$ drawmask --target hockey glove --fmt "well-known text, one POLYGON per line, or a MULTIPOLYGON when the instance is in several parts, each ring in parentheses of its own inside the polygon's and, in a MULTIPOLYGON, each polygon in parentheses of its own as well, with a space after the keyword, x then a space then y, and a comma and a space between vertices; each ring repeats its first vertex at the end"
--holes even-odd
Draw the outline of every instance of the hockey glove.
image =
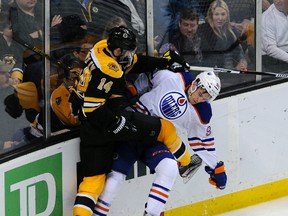
POLYGON ((116 134, 121 134, 123 135, 128 133, 133 134, 137 132, 137 130, 136 126, 131 123, 132 122, 127 121, 125 117, 121 116, 116 116, 116 121, 112 123, 112 125, 108 128, 108 132, 116 134))
POLYGON ((18 97, 13 93, 13 94, 7 96, 4 101, 5 107, 6 105, 5 110, 9 115, 15 119, 21 116, 23 112, 23 109, 21 105, 20 104, 18 97))
POLYGON ((69 102, 76 105, 81 106, 83 105, 84 101, 82 96, 72 87, 73 88, 69 88, 70 95, 69 98, 69 102))
POLYGON ((72 109, 72 112, 74 116, 78 116, 83 105, 83 103, 84 101, 82 96, 72 87, 73 88, 69 88, 70 95, 69 98, 69 102, 70 102, 72 106, 71 105, 72 109))
POLYGON ((39 112, 36 110, 32 108, 28 109, 25 109, 25 115, 27 120, 31 123, 33 123, 35 119, 39 112))
POLYGON ((172 50, 170 50, 166 51, 163 55, 163 58, 166 58, 168 60, 168 64, 170 68, 174 62, 178 63, 184 67, 184 68, 189 69, 190 66, 189 65, 185 60, 185 59, 180 56, 177 52, 172 50))
POLYGON ((209 183, 213 185, 222 190, 225 189, 227 180, 227 176, 225 172, 225 167, 223 162, 221 161, 217 163, 217 165, 214 170, 209 167, 210 166, 205 166, 205 170, 209 175, 210 173, 209 183))

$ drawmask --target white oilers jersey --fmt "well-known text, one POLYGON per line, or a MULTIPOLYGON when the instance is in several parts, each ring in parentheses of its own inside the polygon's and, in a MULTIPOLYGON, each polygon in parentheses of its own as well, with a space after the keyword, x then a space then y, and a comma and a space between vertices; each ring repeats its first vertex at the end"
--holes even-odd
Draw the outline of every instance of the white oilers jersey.
POLYGON ((201 157, 204 162, 212 168, 216 168, 217 161, 213 134, 209 123, 211 116, 211 108, 210 104, 206 103, 197 104, 196 107, 190 104, 185 93, 185 84, 181 73, 176 73, 166 70, 161 70, 154 74, 152 81, 152 90, 142 95, 136 105, 136 110, 147 114, 160 117, 169 120, 174 124, 178 131, 187 131, 188 141, 191 148, 201 157))

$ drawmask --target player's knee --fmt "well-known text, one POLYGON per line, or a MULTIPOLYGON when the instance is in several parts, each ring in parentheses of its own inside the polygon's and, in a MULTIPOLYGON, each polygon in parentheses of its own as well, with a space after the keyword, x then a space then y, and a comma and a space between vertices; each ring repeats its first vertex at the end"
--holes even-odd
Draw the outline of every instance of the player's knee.
POLYGON ((181 143, 176 149, 170 150, 173 154, 176 159, 180 164, 182 166, 186 166, 190 163, 191 159, 190 158, 190 153, 189 153, 187 148, 185 144, 182 141, 181 143))
POLYGON ((107 178, 110 178, 115 179, 113 180, 119 183, 121 183, 125 181, 126 175, 122 173, 112 170, 107 176, 107 178))
POLYGON ((175 143, 178 138, 178 137, 175 126, 169 121, 164 119, 160 119, 161 123, 161 128, 160 132, 158 136, 158 141, 159 141, 165 144, 168 148, 175 143))
POLYGON ((164 158, 164 159, 160 161, 158 165, 156 166, 155 170, 157 174, 162 176, 169 180, 170 181, 175 180, 176 178, 179 174, 177 161, 173 159, 169 158, 164 158))
POLYGON ((79 215, 84 216, 89 216, 93 215, 93 210, 95 206, 96 202, 104 187, 106 176, 105 174, 101 174, 103 175, 99 175, 88 177, 84 177, 83 180, 79 186, 78 193, 75 200, 73 211, 73 215, 75 216, 79 215))

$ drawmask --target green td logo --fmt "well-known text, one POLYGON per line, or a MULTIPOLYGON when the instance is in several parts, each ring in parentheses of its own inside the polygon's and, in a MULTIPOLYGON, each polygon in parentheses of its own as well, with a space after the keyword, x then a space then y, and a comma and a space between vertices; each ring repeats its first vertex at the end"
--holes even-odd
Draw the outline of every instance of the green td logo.
POLYGON ((41 216, 62 215, 63 206, 62 205, 62 154, 60 153, 16 168, 9 171, 5 172, 5 216, 13 216, 17 215, 22 216, 41 216))

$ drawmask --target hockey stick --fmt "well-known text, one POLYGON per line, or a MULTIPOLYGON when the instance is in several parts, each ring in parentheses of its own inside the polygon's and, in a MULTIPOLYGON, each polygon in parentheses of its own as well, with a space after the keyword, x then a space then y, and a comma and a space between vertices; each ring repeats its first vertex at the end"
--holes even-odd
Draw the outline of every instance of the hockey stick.
POLYGON ((261 75, 272 76, 278 78, 288 78, 288 74, 284 74, 269 72, 262 72, 247 70, 248 71, 240 70, 235 70, 222 68, 214 67, 204 67, 194 66, 190 66, 189 69, 189 71, 211 71, 223 73, 240 74, 261 75))
POLYGON ((60 67, 65 70, 71 70, 72 68, 60 61, 56 59, 44 52, 40 49, 35 46, 32 45, 26 42, 22 39, 19 37, 15 35, 13 35, 13 40, 14 40, 21 45, 29 49, 45 58, 46 58, 52 62, 56 64, 60 67))
POLYGON ((44 52, 42 50, 31 44, 30 44, 19 37, 18 26, 19 25, 18 20, 18 12, 16 8, 14 7, 10 7, 9 16, 9 18, 11 22, 12 28, 12 35, 13 33, 12 39, 21 45, 49 60, 54 63, 55 63, 60 67, 65 70, 71 70, 72 68, 60 61, 51 56, 44 52))

